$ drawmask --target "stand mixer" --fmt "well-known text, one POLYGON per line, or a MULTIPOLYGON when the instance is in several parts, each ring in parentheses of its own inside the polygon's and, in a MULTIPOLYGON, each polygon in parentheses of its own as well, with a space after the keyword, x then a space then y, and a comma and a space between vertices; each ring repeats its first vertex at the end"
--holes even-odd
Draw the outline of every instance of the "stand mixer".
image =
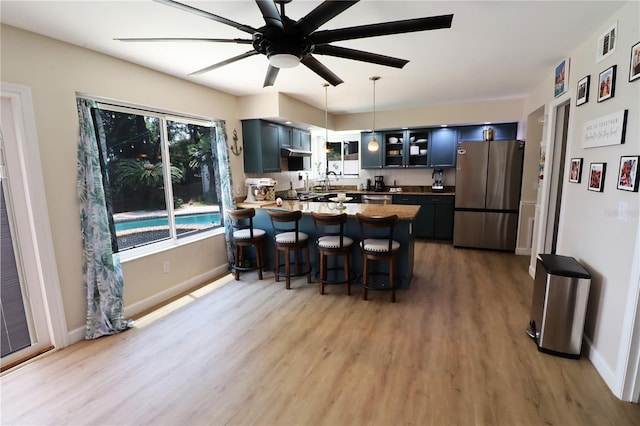
POLYGON ((248 178, 244 181, 247 188, 247 196, 244 202, 251 203, 263 203, 269 201, 273 201, 273 191, 269 191, 277 184, 276 180, 269 178, 248 178))

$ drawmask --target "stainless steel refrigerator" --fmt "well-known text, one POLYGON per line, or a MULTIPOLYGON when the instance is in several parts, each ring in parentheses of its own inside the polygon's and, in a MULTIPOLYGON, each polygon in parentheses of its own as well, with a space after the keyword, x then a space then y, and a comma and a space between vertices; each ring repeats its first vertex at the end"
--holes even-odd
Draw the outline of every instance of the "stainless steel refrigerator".
POLYGON ((506 141, 474 142, 460 142, 457 153, 454 228, 453 245, 459 247, 480 248, 511 251, 515 251, 516 243, 524 150, 524 141, 506 141))

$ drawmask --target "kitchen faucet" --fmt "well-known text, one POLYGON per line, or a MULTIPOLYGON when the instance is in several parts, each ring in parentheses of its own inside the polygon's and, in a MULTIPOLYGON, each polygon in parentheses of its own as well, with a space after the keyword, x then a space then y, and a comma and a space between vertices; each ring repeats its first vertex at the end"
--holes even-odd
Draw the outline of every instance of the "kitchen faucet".
POLYGON ((330 175, 332 175, 332 174, 336 177, 336 181, 338 180, 338 176, 336 172, 332 170, 326 172, 325 181, 325 188, 326 192, 329 192, 331 189, 330 175))

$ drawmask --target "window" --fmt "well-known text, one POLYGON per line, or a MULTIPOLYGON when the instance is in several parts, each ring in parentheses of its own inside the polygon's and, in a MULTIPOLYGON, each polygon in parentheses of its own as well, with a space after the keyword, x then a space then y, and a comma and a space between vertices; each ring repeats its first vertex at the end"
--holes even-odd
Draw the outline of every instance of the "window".
POLYGON ((359 141, 343 141, 339 142, 327 142, 327 171, 334 171, 337 175, 348 176, 358 176, 359 172, 359 141))
POLYGON ((215 130, 210 123, 110 105, 102 105, 91 111, 96 128, 108 208, 112 215, 112 242, 114 253, 166 240, 175 240, 221 226, 220 205, 217 195, 212 147, 215 136, 215 130))

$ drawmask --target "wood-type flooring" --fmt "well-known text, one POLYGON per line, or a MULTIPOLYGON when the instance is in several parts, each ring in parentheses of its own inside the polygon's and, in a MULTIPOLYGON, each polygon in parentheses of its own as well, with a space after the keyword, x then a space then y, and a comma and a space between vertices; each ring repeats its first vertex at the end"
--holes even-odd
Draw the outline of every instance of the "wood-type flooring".
POLYGON ((329 287, 322 297, 316 284, 307 285, 305 277, 294 280, 290 291, 274 281, 271 271, 259 282, 255 272, 242 274, 239 282, 227 277, 199 289, 137 320, 135 328, 117 335, 79 343, 41 358, 1 378, 1 424, 204 425, 618 425, 640 425, 640 406, 616 399, 587 358, 572 360, 540 353, 525 331, 529 319, 533 281, 527 272, 528 257, 488 251, 454 249, 451 245, 421 241, 416 244, 415 276, 409 290, 398 291, 396 304, 390 303, 387 293, 369 292, 369 301, 363 301, 358 285, 348 297, 343 286, 329 287))

